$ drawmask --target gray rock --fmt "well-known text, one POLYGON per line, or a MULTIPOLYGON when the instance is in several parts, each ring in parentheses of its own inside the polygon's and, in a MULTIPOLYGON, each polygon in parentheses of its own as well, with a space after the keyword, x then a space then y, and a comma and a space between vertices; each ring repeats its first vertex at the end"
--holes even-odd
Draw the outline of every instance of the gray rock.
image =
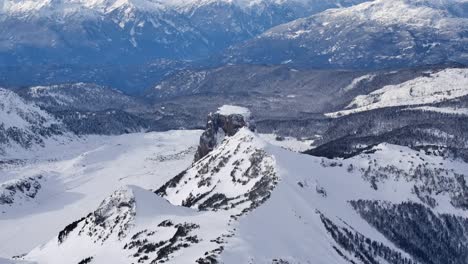
POLYGON ((254 130, 254 126, 240 114, 223 115, 219 113, 209 113, 206 128, 200 138, 200 142, 195 156, 194 162, 195 162, 201 159, 214 149, 219 142, 219 138, 223 136, 223 134, 227 136, 233 136, 237 131, 243 127, 248 127, 252 130, 254 130))

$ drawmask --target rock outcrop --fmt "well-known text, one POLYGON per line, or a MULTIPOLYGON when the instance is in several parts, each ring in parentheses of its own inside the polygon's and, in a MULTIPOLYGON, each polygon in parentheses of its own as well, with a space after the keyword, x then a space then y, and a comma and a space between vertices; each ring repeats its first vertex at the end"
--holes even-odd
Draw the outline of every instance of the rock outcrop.
POLYGON ((247 127, 254 132, 255 129, 254 124, 250 117, 250 111, 246 108, 228 105, 224 105, 215 113, 210 113, 208 116, 206 128, 200 138, 200 142, 197 151, 195 155, 194 162, 196 162, 206 156, 210 152, 223 140, 224 136, 228 136, 230 137, 234 135, 243 127, 247 127))

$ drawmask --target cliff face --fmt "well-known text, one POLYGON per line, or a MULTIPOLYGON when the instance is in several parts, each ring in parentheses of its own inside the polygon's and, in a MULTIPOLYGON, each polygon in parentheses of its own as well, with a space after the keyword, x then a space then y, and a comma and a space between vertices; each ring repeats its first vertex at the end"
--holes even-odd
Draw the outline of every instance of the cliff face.
POLYGON ((201 159, 214 149, 215 146, 226 136, 230 137, 234 135, 243 127, 248 127, 251 131, 255 130, 254 125, 250 118, 250 112, 245 108, 230 106, 222 106, 218 112, 209 114, 208 116, 206 128, 200 138, 200 142, 197 151, 195 155, 194 162, 196 162, 201 159))

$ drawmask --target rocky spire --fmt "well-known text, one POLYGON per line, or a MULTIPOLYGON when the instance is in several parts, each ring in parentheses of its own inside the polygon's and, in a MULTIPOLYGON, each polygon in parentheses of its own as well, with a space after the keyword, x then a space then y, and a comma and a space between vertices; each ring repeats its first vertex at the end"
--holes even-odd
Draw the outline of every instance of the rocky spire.
POLYGON ((197 151, 195 155, 194 162, 196 162, 201 159, 214 149, 217 144, 222 141, 225 136, 230 137, 237 133, 238 130, 243 127, 248 127, 253 131, 255 128, 254 123, 250 117, 250 111, 246 108, 229 105, 225 105, 220 107, 217 112, 208 114, 206 128, 200 138, 200 142, 197 151))

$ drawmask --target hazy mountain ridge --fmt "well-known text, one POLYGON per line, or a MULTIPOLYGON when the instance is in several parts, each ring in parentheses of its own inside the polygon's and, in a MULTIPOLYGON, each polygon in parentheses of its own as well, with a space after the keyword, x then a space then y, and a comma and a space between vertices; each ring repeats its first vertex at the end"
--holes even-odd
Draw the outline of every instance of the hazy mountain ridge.
POLYGON ((467 63, 466 41, 467 37, 465 27, 468 17, 466 10, 467 3, 463 0, 458 1, 379 0, 341 9, 329 10, 319 14, 280 25, 245 43, 234 47, 225 56, 225 61, 247 63, 287 63, 324 68, 368 69, 383 68, 393 68, 430 65, 446 62, 452 62, 467 63))
POLYGON ((1 43, 3 64, 15 65, 23 60, 27 63, 43 62, 68 64, 72 63, 93 64, 104 64, 120 56, 119 65, 131 62, 144 63, 158 58, 177 59, 189 59, 205 57, 234 43, 242 41, 261 33, 271 27, 306 15, 343 4, 348 5, 359 1, 292 1, 283 2, 267 1, 251 2, 245 5, 240 1, 182 1, 178 2, 164 1, 41 1, 36 3, 25 1, 5 1, 2 12, 5 16, 0 23, 3 34, 1 43), (44 54, 35 57, 28 53, 36 50, 43 50, 44 54), (14 34, 14 29, 20 27, 22 35, 14 34), (213 20, 206 20, 207 17, 217 18, 213 20))
POLYGON ((144 107, 144 102, 139 100, 137 98, 129 96, 118 90, 93 84, 81 83, 77 83, 73 84, 66 84, 46 86, 36 86, 22 89, 15 91, 26 100, 34 102, 38 106, 51 110, 72 110, 74 109, 86 111, 99 111, 113 109, 128 109, 130 110, 144 107))
POLYGON ((6 1, 2 6, 0 22, 0 71, 9 78, 0 78, 0 85, 13 86, 53 85, 59 83, 86 82, 115 87, 133 93, 147 89, 154 81, 158 81, 166 74, 191 65, 192 67, 212 65, 208 58, 233 44, 242 42, 264 32, 273 26, 277 25, 330 8, 352 5, 366 0, 335 0, 319 1, 315 0, 261 1, 130 1, 77 1, 73 0, 47 1, 24 1, 6 1))

